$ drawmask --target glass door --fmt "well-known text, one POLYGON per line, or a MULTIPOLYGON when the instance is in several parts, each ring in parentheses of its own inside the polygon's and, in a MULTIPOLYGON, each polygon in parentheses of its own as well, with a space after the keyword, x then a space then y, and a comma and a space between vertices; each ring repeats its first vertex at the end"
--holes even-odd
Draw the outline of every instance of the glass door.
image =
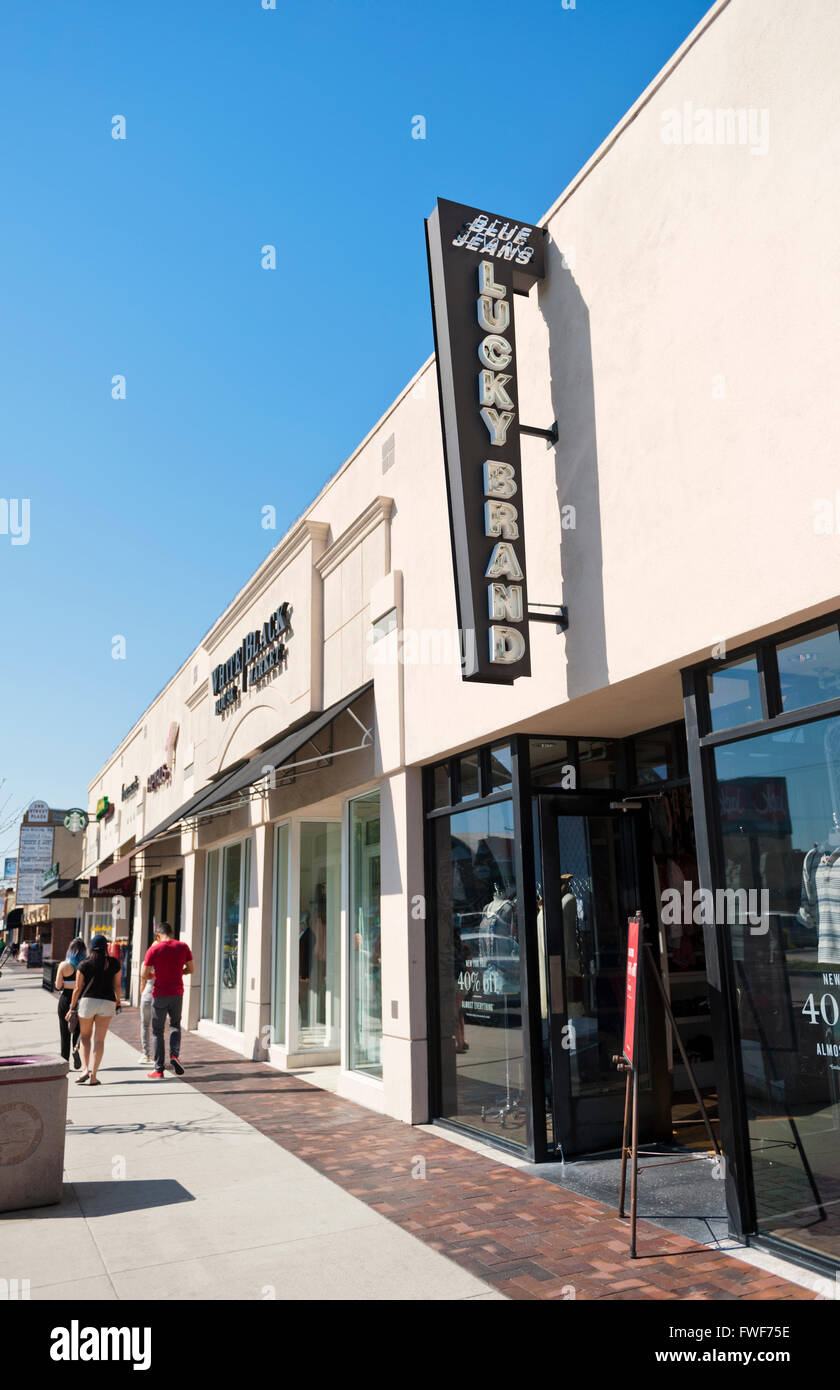
MULTIPOLYGON (((637 867, 638 814, 611 809, 598 799, 574 797, 539 797, 539 872, 538 928, 542 960, 541 987, 547 1089, 549 1093, 549 1135, 565 1154, 593 1152, 620 1145, 626 1076, 611 1061, 622 1049, 628 917, 640 906, 637 867)), ((658 1090, 653 1086, 645 1026, 640 1120, 649 1129, 669 1089, 663 1056, 657 1059, 658 1090)))

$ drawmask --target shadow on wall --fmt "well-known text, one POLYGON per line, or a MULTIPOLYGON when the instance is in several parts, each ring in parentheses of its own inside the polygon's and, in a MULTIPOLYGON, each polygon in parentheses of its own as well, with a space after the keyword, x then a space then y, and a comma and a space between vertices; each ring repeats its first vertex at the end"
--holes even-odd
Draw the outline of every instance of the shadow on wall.
POLYGON ((608 684, 604 604, 600 501, 589 312, 571 272, 564 263, 556 243, 548 243, 549 273, 539 289, 540 308, 550 326, 549 357, 551 400, 559 435, 555 453, 557 509, 562 518, 564 507, 574 507, 574 525, 562 528, 559 559, 562 578, 562 600, 569 608, 569 627, 566 635, 567 693, 569 700, 608 684))

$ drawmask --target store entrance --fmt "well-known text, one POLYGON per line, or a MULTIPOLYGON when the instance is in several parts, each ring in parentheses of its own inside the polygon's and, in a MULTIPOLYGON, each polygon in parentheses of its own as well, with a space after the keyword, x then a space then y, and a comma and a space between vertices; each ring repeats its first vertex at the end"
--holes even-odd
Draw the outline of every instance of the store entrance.
MULTIPOLYGON (((566 796, 538 797, 541 864, 537 920, 548 1140, 556 1152, 568 1156, 601 1151, 620 1145, 626 1080, 611 1059, 621 1052, 623 1021, 628 918, 641 906, 648 921, 652 919, 639 866, 641 854, 649 850, 649 835, 644 811, 622 811, 602 798, 566 796)), ((659 1012, 650 1010, 645 1018, 640 1123, 644 1139, 669 1137, 669 1087, 659 1012)))
POLYGON ((146 929, 145 951, 154 943, 154 926, 162 922, 167 922, 173 929, 174 939, 180 938, 182 878, 182 871, 178 870, 174 875, 159 876, 151 881, 149 889, 146 929))

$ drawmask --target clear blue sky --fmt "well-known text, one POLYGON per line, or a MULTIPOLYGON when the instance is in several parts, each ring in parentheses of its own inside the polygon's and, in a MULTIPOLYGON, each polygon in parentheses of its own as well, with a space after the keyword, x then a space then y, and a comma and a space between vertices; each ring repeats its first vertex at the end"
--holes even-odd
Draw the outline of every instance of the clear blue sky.
MULTIPOLYGON (((31 538, 25 547, 0 534, 0 579, 6 655, 0 750, 0 825, 34 796, 56 805, 85 804, 87 782, 242 584, 432 350, 423 222, 438 195, 535 220, 543 213, 707 10, 706 0, 585 0, 537 0, 519 9, 436 0, 423 3, 288 3, 265 12, 259 0, 43 0, 3 7, 0 22, 0 145, 3 356, 1 496, 31 499, 31 538), (353 367, 338 371, 327 341, 338 308, 346 343, 346 285, 353 286, 353 367), (278 271, 260 269, 260 247, 278 246, 278 271), (277 507, 277 532, 261 529, 261 507, 277 507), (126 376, 126 400, 111 400, 111 377, 126 376), (115 114, 126 117, 126 141, 110 138, 115 114), (126 660, 111 658, 113 635, 126 636, 126 660), (414 115, 427 119, 426 140, 410 138, 414 115)), ((0 831, 0 853, 16 849, 16 830, 0 831)))

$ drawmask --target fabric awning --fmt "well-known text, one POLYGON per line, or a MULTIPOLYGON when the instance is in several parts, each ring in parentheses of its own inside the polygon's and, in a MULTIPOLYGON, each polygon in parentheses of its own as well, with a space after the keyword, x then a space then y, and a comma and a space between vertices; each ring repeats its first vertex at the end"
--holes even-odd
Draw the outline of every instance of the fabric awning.
POLYGON ((321 712, 292 727, 278 740, 203 788, 141 840, 130 853, 130 857, 182 820, 219 804, 263 778, 266 766, 279 767, 291 758, 296 752, 373 687, 373 682, 369 681, 321 712))
POLYGON ((100 872, 97 876, 97 888, 103 889, 132 877, 131 859, 136 850, 132 849, 129 853, 100 872))

